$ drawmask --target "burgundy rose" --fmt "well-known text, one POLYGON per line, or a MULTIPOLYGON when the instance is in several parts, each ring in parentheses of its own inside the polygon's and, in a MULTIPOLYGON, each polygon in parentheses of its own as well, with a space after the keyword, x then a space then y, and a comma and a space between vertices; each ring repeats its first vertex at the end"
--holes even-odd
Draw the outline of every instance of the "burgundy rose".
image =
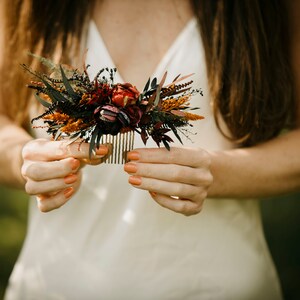
POLYGON ((120 107, 124 107, 135 104, 140 94, 136 87, 129 83, 124 83, 126 84, 117 84, 114 88, 112 94, 112 103, 120 107))
POLYGON ((126 113, 129 117, 130 119, 130 125, 132 126, 136 126, 140 121, 142 116, 142 112, 140 108, 138 106, 134 105, 133 105, 126 108, 126 113))

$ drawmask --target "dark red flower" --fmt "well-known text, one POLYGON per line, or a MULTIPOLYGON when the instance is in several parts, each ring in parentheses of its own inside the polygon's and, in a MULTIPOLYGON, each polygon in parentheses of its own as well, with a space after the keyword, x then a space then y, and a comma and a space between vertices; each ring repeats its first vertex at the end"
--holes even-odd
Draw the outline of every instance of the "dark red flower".
POLYGON ((124 107, 135 104, 140 94, 136 87, 129 83, 124 83, 126 84, 117 84, 114 88, 112 94, 112 103, 120 107, 124 107))
POLYGON ((102 84, 99 85, 98 81, 96 81, 94 86, 94 90, 92 91, 90 95, 90 99, 88 103, 86 104, 95 104, 93 103, 101 104, 108 103, 110 98, 112 94, 112 88, 107 84, 106 83, 102 84))
POLYGON ((132 126, 136 126, 140 121, 142 116, 142 112, 140 108, 136 105, 132 105, 125 108, 127 109, 124 110, 130 119, 130 125, 132 126))

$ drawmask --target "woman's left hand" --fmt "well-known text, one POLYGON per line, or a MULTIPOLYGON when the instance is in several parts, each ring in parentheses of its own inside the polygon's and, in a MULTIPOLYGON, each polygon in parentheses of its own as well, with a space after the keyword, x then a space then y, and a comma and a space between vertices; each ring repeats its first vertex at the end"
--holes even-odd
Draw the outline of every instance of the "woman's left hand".
POLYGON ((209 153, 200 148, 178 148, 174 147, 169 151, 164 148, 136 149, 128 153, 128 158, 129 162, 125 164, 124 170, 131 175, 128 182, 138 189, 148 190, 155 201, 162 206, 176 212, 189 216, 199 213, 202 209, 204 199, 206 198, 208 189, 213 181, 213 177, 210 168, 211 159, 209 153))

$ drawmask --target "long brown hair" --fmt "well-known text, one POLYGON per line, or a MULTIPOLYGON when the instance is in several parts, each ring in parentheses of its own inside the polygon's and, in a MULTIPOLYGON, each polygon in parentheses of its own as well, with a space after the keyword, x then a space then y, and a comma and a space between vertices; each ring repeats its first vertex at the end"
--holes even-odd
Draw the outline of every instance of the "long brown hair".
POLYGON ((252 145, 270 139, 275 136, 286 126, 292 126, 295 121, 295 105, 292 93, 292 81, 291 70, 288 59, 289 55, 288 45, 287 14, 282 0, 221 0, 199 1, 193 0, 195 10, 200 22, 200 26, 205 50, 210 90, 213 98, 215 118, 219 127, 219 116, 221 115, 229 129, 234 141, 243 145, 252 145))
MULTIPOLYGON (((208 74, 208 79, 214 107, 215 118, 218 126, 222 117, 230 132, 230 138, 237 143, 246 146, 253 145, 276 136, 284 127, 293 122, 294 118, 295 105, 292 95, 292 86, 291 73, 288 59, 286 15, 283 1, 269 0, 264 1, 254 0, 193 0, 192 3, 198 18, 205 51, 208 74)), ((63 57, 64 62, 68 62, 74 55, 79 53, 80 41, 87 24, 94 1, 74 0, 53 0, 49 1, 31 0, 14 0, 12 6, 12 1, 6 0, 5 5, 6 13, 4 62, 1 69, 2 93, 2 107, 9 116, 20 123, 25 120, 28 109, 28 93, 24 86, 24 76, 19 67, 19 63, 24 62, 31 63, 30 58, 25 53, 29 50, 36 53, 59 60, 63 57), (9 97, 14 101, 8 101, 9 97)))
POLYGON ((84 31, 87 27, 87 20, 89 20, 92 6, 94 1, 76 0, 66 0, 62 1, 58 0, 45 1, 35 0, 4 0, 2 4, 5 18, 4 44, 3 53, 4 59, 0 69, 1 94, 0 97, 0 113, 4 113, 17 123, 26 126, 28 119, 30 92, 25 86, 28 79, 19 65, 25 63, 32 66, 35 61, 27 54, 30 52, 51 58, 55 61, 63 60, 64 63, 69 63, 77 57, 80 50, 82 36, 84 31))

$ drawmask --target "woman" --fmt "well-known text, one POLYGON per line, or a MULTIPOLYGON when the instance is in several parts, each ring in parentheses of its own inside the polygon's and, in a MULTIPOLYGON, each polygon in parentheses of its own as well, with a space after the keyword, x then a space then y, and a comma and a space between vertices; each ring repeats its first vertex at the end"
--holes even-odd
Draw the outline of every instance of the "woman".
POLYGON ((3 83, 1 105, 1 152, 2 182, 24 188, 30 194, 36 196, 38 209, 33 199, 30 208, 30 222, 25 244, 10 281, 6 299, 253 299, 282 299, 279 284, 263 235, 256 198, 296 191, 300 189, 300 161, 298 153, 300 132, 297 128, 296 100, 299 96, 299 71, 296 67, 299 62, 299 37, 297 33, 296 2, 264 1, 118 1, 81 1, 29 1, 6 2, 6 32, 2 68, 3 83), (185 142, 189 147, 174 147, 170 150, 138 148, 128 154, 129 162, 123 168, 129 175, 129 186, 121 166, 104 165, 82 167, 86 164, 98 165, 109 150, 104 144, 89 161, 86 145, 68 144, 63 141, 54 142, 39 138, 33 139, 20 125, 26 125, 26 117, 34 115, 36 110, 29 100, 27 92, 23 87, 27 77, 18 71, 17 64, 27 60, 24 49, 66 62, 80 56, 81 48, 89 48, 87 62, 91 64, 91 73, 104 66, 117 66, 119 71, 116 80, 132 82, 140 89, 150 74, 160 76, 166 68, 172 76, 180 73, 195 72, 195 86, 203 89, 207 96, 194 99, 207 119, 196 126, 197 132, 194 143, 185 142), (295 129, 279 137, 280 132, 289 126, 295 129), (173 212, 195 216, 187 219, 173 212))

